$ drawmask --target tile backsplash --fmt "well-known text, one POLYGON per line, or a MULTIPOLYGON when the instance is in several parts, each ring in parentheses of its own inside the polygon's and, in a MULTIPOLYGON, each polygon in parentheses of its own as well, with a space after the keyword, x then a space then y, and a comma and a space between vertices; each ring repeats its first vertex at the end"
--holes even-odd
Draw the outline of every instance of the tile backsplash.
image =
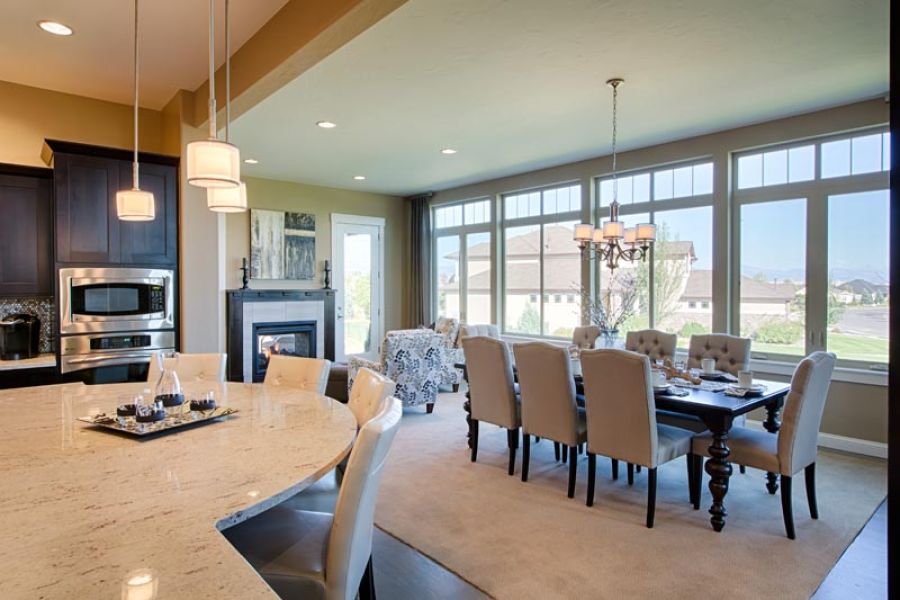
POLYGON ((15 298, 0 297, 0 319, 12 313, 27 313, 35 315, 40 321, 41 327, 39 343, 39 351, 43 353, 55 351, 54 340, 54 301, 52 297, 37 297, 15 298))

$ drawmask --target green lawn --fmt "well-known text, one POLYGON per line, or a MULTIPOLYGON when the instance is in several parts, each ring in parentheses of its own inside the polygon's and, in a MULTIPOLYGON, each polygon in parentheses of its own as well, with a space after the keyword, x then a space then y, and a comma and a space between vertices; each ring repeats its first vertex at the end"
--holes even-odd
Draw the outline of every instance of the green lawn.
MULTIPOLYGON (((829 333, 827 343, 828 350, 837 354, 839 359, 872 362, 888 362, 888 340, 862 336, 829 333)), ((784 354, 798 356, 805 355, 805 347, 801 344, 781 344, 763 343, 755 341, 751 345, 754 353, 784 354)))

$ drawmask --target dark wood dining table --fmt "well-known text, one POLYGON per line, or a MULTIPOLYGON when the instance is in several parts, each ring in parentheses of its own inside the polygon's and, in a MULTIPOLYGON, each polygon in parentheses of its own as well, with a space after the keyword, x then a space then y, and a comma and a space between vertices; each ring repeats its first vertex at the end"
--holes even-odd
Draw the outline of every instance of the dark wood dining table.
MULTIPOLYGON (((710 457, 705 464, 705 469, 710 478, 708 486, 713 499, 709 512, 711 525, 719 533, 725 526, 727 512, 724 502, 732 472, 728 442, 729 433, 736 418, 759 408, 765 408, 767 416, 762 426, 773 435, 779 431, 781 425, 779 414, 790 386, 784 383, 760 380, 754 382, 765 386, 765 391, 758 395, 740 397, 725 394, 724 390, 715 392, 697 388, 682 388, 690 392, 685 396, 655 393, 656 409, 695 416, 702 420, 712 435, 712 442, 709 448, 710 457)), ((767 490, 774 495, 779 486, 776 473, 767 473, 767 490)), ((472 443, 472 422, 470 416, 470 398, 467 390, 465 407, 469 429, 469 447, 472 443)), ((581 374, 574 374, 576 393, 582 395, 584 391, 581 374)), ((466 376, 465 365, 461 363, 455 366, 462 369, 466 376)))

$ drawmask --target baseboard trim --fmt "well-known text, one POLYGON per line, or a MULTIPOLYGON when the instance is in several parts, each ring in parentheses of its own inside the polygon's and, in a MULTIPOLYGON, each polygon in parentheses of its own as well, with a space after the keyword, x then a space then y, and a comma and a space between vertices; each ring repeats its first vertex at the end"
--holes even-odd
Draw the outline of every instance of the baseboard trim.
MULTIPOLYGON (((824 448, 833 449, 866 456, 886 459, 888 454, 888 444, 873 441, 827 433, 820 432, 818 438, 818 445, 824 448)), ((762 431, 765 430, 761 421, 748 419, 745 426, 762 431)))

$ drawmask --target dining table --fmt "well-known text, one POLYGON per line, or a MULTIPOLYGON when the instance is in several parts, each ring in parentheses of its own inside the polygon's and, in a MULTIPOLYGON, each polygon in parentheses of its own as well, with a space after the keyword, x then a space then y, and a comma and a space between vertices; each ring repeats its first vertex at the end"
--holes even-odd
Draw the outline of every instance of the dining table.
MULTIPOLYGON (((670 386, 671 393, 654 393, 657 410, 677 413, 697 417, 705 424, 712 438, 704 468, 710 478, 708 486, 712 497, 712 503, 709 509, 711 527, 717 532, 721 532, 726 524, 727 511, 725 505, 732 469, 729 457, 731 453, 728 444, 729 432, 737 418, 758 409, 765 409, 766 417, 762 424, 766 431, 775 435, 781 427, 780 412, 790 388, 790 384, 757 379, 753 382, 761 387, 761 391, 740 396, 724 393, 733 379, 729 375, 720 373, 696 386, 690 385, 670 386)), ((471 449, 474 434, 471 416, 471 398, 467 389, 464 407, 469 428, 468 442, 471 449)), ((583 378, 576 368, 572 370, 577 397, 584 398, 583 378)), ((775 494, 778 488, 778 478, 776 473, 766 473, 767 488, 770 493, 775 494)), ((464 378, 467 374, 464 362, 454 366, 463 370, 464 378)), ((514 366, 514 376, 518 379, 517 372, 514 366)))
POLYGON ((220 532, 288 499, 323 476, 347 456, 355 439, 357 423, 343 403, 313 392, 261 384, 190 382, 183 384, 185 397, 206 397, 211 391, 218 405, 237 411, 221 418, 139 438, 77 420, 100 413, 115 415, 117 406, 140 394, 152 394, 145 383, 90 385, 75 383, 0 391, 0 598, 119 598, 130 600, 161 598, 274 598, 278 597, 220 532))

